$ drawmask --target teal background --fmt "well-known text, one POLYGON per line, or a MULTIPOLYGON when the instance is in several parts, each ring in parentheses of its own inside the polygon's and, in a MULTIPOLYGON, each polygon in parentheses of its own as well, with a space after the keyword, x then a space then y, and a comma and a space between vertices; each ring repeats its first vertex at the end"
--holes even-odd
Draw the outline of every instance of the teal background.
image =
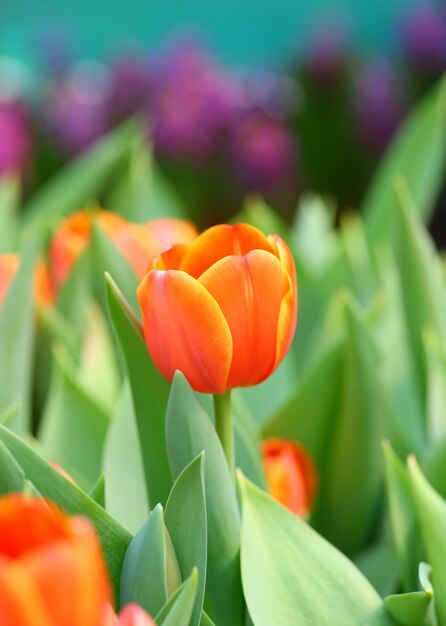
POLYGON ((77 57, 102 57, 115 53, 131 42, 138 42, 148 50, 167 43, 174 34, 187 30, 206 33, 205 41, 225 62, 243 64, 277 63, 287 59, 308 41, 309 35, 320 21, 332 20, 345 25, 356 47, 387 52, 397 47, 397 27, 401 17, 410 6, 422 3, 418 0, 340 0, 333 2, 321 0, 74 0, 3 0, 0 4, 0 54, 14 55, 32 63, 36 56, 36 42, 41 35, 54 29, 62 36, 67 35, 77 57))

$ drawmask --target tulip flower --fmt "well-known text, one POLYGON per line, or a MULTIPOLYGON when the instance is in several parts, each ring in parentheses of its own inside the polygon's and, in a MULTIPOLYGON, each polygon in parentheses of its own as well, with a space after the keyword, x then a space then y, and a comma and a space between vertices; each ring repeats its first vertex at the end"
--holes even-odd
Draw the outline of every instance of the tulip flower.
POLYGON ((224 393, 234 387, 255 385, 269 376, 281 362, 289 347, 295 331, 297 312, 297 291, 294 261, 286 244, 276 235, 265 236, 254 227, 244 224, 234 226, 222 225, 210 228, 189 244, 174 246, 153 259, 137 293, 142 312, 145 339, 152 358, 164 376, 171 380, 176 370, 181 370, 195 390, 206 393, 224 393))
POLYGON ((109 607, 104 626, 156 626, 152 618, 139 606, 135 604, 129 604, 121 610, 119 616, 116 616, 111 606, 109 607))
POLYGON ((268 490, 272 496, 298 516, 306 516, 311 509, 317 487, 317 472, 314 463, 306 450, 300 445, 293 441, 277 438, 265 440, 262 444, 263 461, 266 477, 268 490))
POLYGON ((110 601, 110 589, 102 554, 94 530, 87 520, 77 517, 68 517, 53 505, 39 498, 26 496, 22 494, 13 494, 0 499, 0 624, 8 626, 97 626, 102 623, 106 604, 110 601))
POLYGON ((19 257, 15 254, 4 254, 0 255, 0 307, 1 307, 5 298, 10 285, 14 277, 19 265, 19 257))
POLYGON ((222 225, 208 229, 189 244, 174 246, 153 259, 145 276, 137 290, 142 316, 145 341, 156 366, 171 381, 176 370, 181 370, 195 390, 214 394, 216 427, 230 466, 233 470, 233 447, 228 394, 233 387, 254 385, 264 380, 276 369, 288 350, 295 331, 297 315, 297 288, 294 262, 290 250, 278 235, 266 236, 250 225, 240 224, 234 226, 222 225))
POLYGON ((198 234, 195 228, 189 221, 177 219, 159 219, 140 224, 133 224, 113 212, 82 210, 74 213, 63 221, 56 232, 50 244, 48 264, 40 262, 36 271, 36 285, 37 297, 40 304, 51 304, 66 281, 76 261, 88 245, 90 241, 93 223, 97 224, 110 239, 129 263, 137 276, 142 278, 149 262, 153 256, 159 253, 166 247, 176 243, 188 242, 198 234))

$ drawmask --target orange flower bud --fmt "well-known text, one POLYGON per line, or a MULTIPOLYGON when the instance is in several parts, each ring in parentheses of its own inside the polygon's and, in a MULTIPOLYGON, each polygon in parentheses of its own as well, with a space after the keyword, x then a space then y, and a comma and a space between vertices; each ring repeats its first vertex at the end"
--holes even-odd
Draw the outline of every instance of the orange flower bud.
POLYGON ((89 244, 93 223, 97 224, 110 239, 129 263, 138 278, 142 278, 151 259, 172 244, 191 241, 197 234, 195 227, 188 221, 177 219, 158 219, 142 224, 132 224, 119 215, 109 211, 91 210, 82 210, 72 214, 61 223, 50 243, 48 265, 40 261, 36 269, 36 291, 38 303, 42 305, 52 304, 58 292, 67 279, 77 259, 89 244))
POLYGON ((72 214, 61 223, 51 241, 49 254, 50 270, 50 274, 53 286, 57 293, 67 279, 76 261, 85 249, 90 239, 92 222, 91 218, 92 212, 87 210, 83 210, 72 214))
POLYGON ((195 238, 198 234, 193 224, 187 221, 173 218, 158 219, 141 224, 134 224, 127 222, 118 215, 104 211, 99 214, 98 221, 100 226, 128 261, 139 278, 143 277, 150 261, 155 255, 159 254, 166 248, 174 244, 187 243, 195 238))
POLYGON ((255 385, 269 376, 281 362, 291 343, 295 331, 297 315, 297 287, 294 261, 290 251, 281 238, 276 235, 265 236, 257 229, 244 223, 232 226, 222 225, 208 229, 190 243, 174 246, 153 259, 137 291, 142 314, 145 340, 153 360, 164 376, 171 380, 176 370, 181 370, 195 390, 207 393, 222 393, 234 387, 255 385))
POLYGON ((318 479, 315 465, 308 453, 301 445, 289 440, 277 438, 273 438, 262 442, 263 460, 268 490, 272 497, 288 508, 297 515, 304 516, 309 513, 312 507, 317 486, 318 479))
POLYGON ((48 267, 41 258, 37 263, 35 270, 34 279, 35 298, 39 306, 50 306, 54 304, 55 298, 55 291, 51 279, 48 267))
POLYGON ((1 307, 6 296, 6 294, 18 268, 19 264, 19 259, 18 255, 14 254, 2 254, 0 257, 0 307, 1 307))
POLYGON ((9 626, 97 626, 103 622, 105 604, 110 601, 110 590, 102 554, 94 530, 87 520, 77 517, 69 518, 53 505, 38 498, 25 496, 21 494, 13 494, 0 499, 0 625, 9 626))

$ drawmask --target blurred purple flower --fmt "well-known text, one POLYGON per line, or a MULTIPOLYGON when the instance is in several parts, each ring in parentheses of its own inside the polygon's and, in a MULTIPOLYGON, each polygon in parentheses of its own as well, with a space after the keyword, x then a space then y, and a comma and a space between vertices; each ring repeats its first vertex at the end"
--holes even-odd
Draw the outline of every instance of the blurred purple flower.
POLYGON ((110 105, 110 87, 109 78, 105 70, 100 65, 93 62, 86 62, 79 65, 63 80, 56 83, 50 91, 46 105, 48 129, 54 136, 54 140, 61 150, 69 154, 75 154, 87 148, 110 128, 111 124, 110 105))
POLYGON ((111 67, 112 77, 112 92, 111 99, 114 112, 119 118, 128 116, 138 111, 147 105, 151 83, 148 62, 143 57, 129 53, 116 59, 111 67))
POLYGON ((278 190, 289 182, 294 173, 295 157, 295 150, 290 130, 284 121, 260 111, 254 111, 242 117, 237 124, 233 127, 229 141, 228 156, 236 175, 244 187, 249 191, 255 191, 266 194, 278 190))
POLYGON ((403 39, 406 51, 408 57, 415 67, 436 74, 440 74, 446 70, 446 7, 440 7, 424 5, 415 8, 409 15, 405 22, 403 32, 403 39))
POLYGON ((300 102, 301 94, 299 88, 291 77, 285 74, 274 73, 263 68, 239 74, 238 78, 240 86, 240 93, 245 95, 240 98, 240 108, 252 109, 253 108, 258 108, 273 116, 283 117, 294 111, 300 102))
POLYGON ((339 78, 346 66, 347 62, 347 51, 348 43, 347 36, 344 30, 339 27, 331 26, 330 28, 325 27, 318 31, 314 37, 307 51, 304 63, 308 73, 314 82, 320 86, 329 87, 339 78))
POLYGON ((402 120, 407 108, 406 98, 397 74, 388 63, 378 61, 361 71, 357 79, 354 105, 358 124, 358 129, 360 137, 365 144, 374 151, 381 152, 386 146, 402 120))
POLYGON ((152 81, 150 107, 152 133, 156 149, 163 155, 173 158, 201 161, 211 156, 218 150, 223 132, 237 115, 244 97, 238 81, 224 74, 205 52, 190 44, 181 44, 151 65, 152 81))
POLYGON ((32 141, 28 118, 24 105, 18 101, 6 100, 4 101, 0 100, 0 177, 9 174, 14 174, 23 175, 30 158, 32 149, 32 141))

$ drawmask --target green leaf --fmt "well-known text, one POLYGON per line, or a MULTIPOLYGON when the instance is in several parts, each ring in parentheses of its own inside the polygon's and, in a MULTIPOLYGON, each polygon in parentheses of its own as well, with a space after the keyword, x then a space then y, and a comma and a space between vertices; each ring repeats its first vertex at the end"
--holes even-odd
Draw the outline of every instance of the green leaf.
POLYGON ((165 522, 174 546, 182 579, 185 580, 195 567, 198 573, 198 586, 192 620, 189 626, 198 626, 202 612, 206 577, 207 555, 207 529, 206 508, 204 488, 204 452, 184 469, 175 481, 167 503, 164 516, 165 522))
POLYGON ((15 178, 3 178, 0 182, 0 253, 10 252, 15 249, 17 241, 17 210, 19 199, 19 181, 15 178))
POLYGON ((150 356, 142 335, 141 327, 121 293, 111 277, 107 275, 106 280, 109 314, 119 341, 126 365, 131 389, 135 414, 138 430, 149 502, 152 506, 157 502, 166 503, 171 484, 165 437, 165 413, 169 391, 169 384, 156 368, 150 356))
POLYGON ((251 414, 260 426, 270 419, 273 414, 281 407, 284 401, 292 392, 296 383, 297 377, 297 370, 294 353, 291 349, 275 372, 263 382, 252 387, 237 388, 232 394, 238 397, 248 408, 251 414))
POLYGON ((19 410, 20 406, 18 402, 14 402, 0 414, 0 424, 6 427, 10 427, 11 422, 13 421, 17 414, 19 410))
POLYGON ((136 603, 155 616, 167 600, 166 561, 165 531, 162 505, 157 505, 148 518, 145 524, 131 542, 126 553, 122 568, 121 579, 121 589, 120 602, 121 606, 131 603, 136 603))
POLYGON ((116 404, 116 410, 109 426, 104 446, 103 463, 103 470, 106 478, 105 485, 105 496, 106 508, 110 515, 132 533, 135 534, 145 522, 149 513, 149 507, 137 429, 131 394, 128 382, 126 382, 116 404))
POLYGON ((30 430, 30 426, 32 361, 34 336, 34 287, 33 258, 31 253, 21 257, 20 266, 8 290, 0 311, 0 370, 1 374, 0 395, 0 412, 14 403, 19 402, 19 409, 11 425, 11 429, 23 435, 30 430))
POLYGON ((216 626, 214 623, 204 611, 203 611, 200 622, 200 626, 216 626))
POLYGON ((344 626, 386 625, 390 623, 384 612, 381 599, 370 584, 346 557, 321 537, 301 519, 294 515, 240 475, 239 480, 242 503, 242 527, 241 564, 243 587, 248 609, 255 626, 315 626, 331 626, 335 623, 344 626))
POLYGON ((307 193, 300 199, 296 222, 292 230, 293 240, 293 246, 299 253, 306 267, 313 273, 323 272, 333 262, 339 251, 339 243, 334 228, 335 224, 336 208, 327 204, 324 199, 319 196, 307 193))
POLYGON ((94 401, 77 382, 71 373, 67 355, 61 346, 54 353, 53 371, 50 391, 39 430, 39 439, 50 458, 59 463, 69 471, 85 479, 92 485, 100 474, 102 451, 103 444, 109 421, 109 416, 94 401))
POLYGON ((194 568, 190 576, 175 592, 169 599, 165 606, 161 610, 156 617, 156 623, 160 626, 190 626, 195 604, 199 577, 197 569, 194 568))
POLYGON ((342 247, 351 276, 351 283, 353 286, 353 292, 359 301, 366 306, 371 302, 377 291, 378 283, 376 272, 373 264, 371 252, 366 236, 361 218, 357 215, 349 215, 342 220, 341 225, 340 236, 342 247))
POLYGON ((104 273, 107 272, 114 277, 118 284, 122 286, 124 296, 128 301, 132 308, 138 306, 136 295, 136 290, 138 281, 135 273, 128 261, 102 229, 95 223, 92 230, 91 247, 92 261, 93 283, 96 296, 105 310, 106 303, 106 294, 104 282, 104 273))
POLYGON ((434 489, 444 498, 446 498, 446 435, 444 437, 429 447, 422 459, 422 469, 434 489))
POLYGON ((331 435, 334 411, 339 402, 341 378, 342 357, 345 340, 335 340, 330 343, 309 370, 305 376, 296 387, 294 392, 283 407, 266 423, 263 429, 263 437, 283 437, 298 441, 310 452, 320 466, 325 458, 331 435))
POLYGON ((446 595, 444 591, 446 587, 446 569, 444 565, 446 561, 446 536, 445 532, 446 522, 446 503, 433 489, 422 474, 416 462, 415 457, 409 457, 408 466, 412 489, 424 544, 432 570, 431 578, 435 595, 436 610, 440 624, 446 624, 446 595))
POLYGON ((131 145, 135 138, 143 133, 134 120, 130 120, 110 133, 95 144, 92 149, 76 158, 55 177, 37 192, 25 208, 24 215, 24 227, 22 233, 22 239, 33 239, 45 237, 48 228, 52 220, 59 219, 80 208, 99 196, 101 191, 115 170, 120 166, 127 156, 131 145))
POLYGON ((385 443, 383 447, 385 462, 385 466, 388 512, 391 531, 401 579, 403 587, 407 592, 416 588, 418 563, 420 560, 419 537, 410 483, 405 467, 395 454, 389 443, 385 443))
POLYGON ((390 249, 387 245, 380 248, 377 258, 380 277, 383 288, 384 305, 376 321, 376 337, 382 357, 381 364, 382 378, 388 382, 390 406, 388 428, 388 436, 398 454, 403 458, 410 452, 423 453, 426 444, 424 407, 422 401, 422 389, 416 374, 415 365, 411 356, 408 330, 405 321, 406 316, 400 278, 400 270, 390 249))
POLYGON ((398 589, 399 575, 397 563, 395 561, 395 551, 389 539, 386 537, 380 541, 359 554, 353 561, 358 568, 371 583, 382 597, 389 595, 398 589))
POLYGON ((168 182, 154 159, 152 147, 145 141, 134 141, 127 166, 121 170, 121 175, 112 189, 106 204, 109 209, 121 214, 130 221, 143 222, 153 218, 174 217, 185 217, 185 213, 180 201, 173 189, 168 182))
POLYGON ((266 235, 274 233, 279 235, 283 239, 287 241, 289 237, 289 230, 286 223, 277 211, 275 211, 265 203, 264 199, 259 196, 254 194, 247 197, 242 210, 236 215, 236 219, 232 219, 233 223, 241 222, 249 224, 259 229, 266 235))
POLYGON ((8 449, 1 441, 0 444, 0 495, 16 492, 23 492, 25 481, 25 476, 22 469, 8 449))
POLYGON ((131 539, 131 535, 108 515, 104 510, 75 485, 66 479, 19 438, 7 429, 0 425, 0 440, 8 449, 22 469, 26 476, 43 496, 51 500, 57 504, 69 514, 80 514, 90 519, 95 526, 99 535, 109 571, 115 590, 116 597, 119 597, 119 584, 122 562, 128 545, 131 539))
POLYGON ((442 79, 415 108, 392 143, 376 172, 365 198, 362 209, 366 221, 367 231, 373 240, 385 239, 391 232, 394 203, 392 182, 396 175, 404 177, 410 186, 410 193, 414 199, 420 216, 426 220, 429 218, 444 178, 446 159, 446 80, 442 79))
POLYGON ((88 307, 90 296, 90 261, 89 250, 84 250, 75 262, 65 282, 57 295, 57 307, 63 317, 68 323, 71 328, 71 333, 74 337, 76 342, 76 353, 77 355, 80 351, 85 331, 88 307))
POLYGON ((234 440, 236 464, 251 481, 263 488, 266 484, 261 453, 260 431, 240 397, 234 394, 232 396, 232 408, 234 416, 234 440))
POLYGON ((341 385, 341 402, 333 422, 331 437, 325 460, 321 468, 322 477, 320 493, 313 519, 315 528, 347 554, 353 554, 362 548, 371 539, 380 505, 382 490, 382 465, 380 455, 380 445, 384 432, 384 420, 387 410, 384 385, 379 375, 380 365, 377 350, 364 316, 351 299, 345 299, 345 318, 347 330, 347 337, 343 367, 343 379, 341 385))
POLYGON ((420 591, 403 594, 388 596, 385 600, 386 609, 399 626, 428 626, 428 615, 432 600, 432 593, 424 591, 420 591))
POLYGON ((101 474, 94 485, 93 485, 88 494, 91 499, 93 500, 103 508, 105 508, 105 478, 104 474, 101 474))
POLYGON ((166 433, 168 452, 172 473, 176 478, 188 464, 204 450, 206 454, 205 473, 205 486, 208 532, 207 592, 212 610, 208 611, 219 626, 238 626, 242 624, 242 598, 239 567, 239 548, 240 544, 239 525, 239 515, 234 486, 232 482, 224 453, 212 423, 202 404, 181 372, 177 372, 174 378, 166 415, 166 433))
POLYGON ((396 225, 396 258, 398 266, 405 269, 400 274, 404 304, 412 353, 418 377, 424 394, 425 389, 426 373, 425 354, 422 336, 422 331, 426 328, 432 328, 442 336, 446 337, 446 325, 443 307, 443 282, 439 263, 434 246, 416 212, 410 196, 407 185, 404 180, 398 180, 395 185, 397 198, 396 225))
POLYGON ((436 443, 445 438, 446 434, 446 347, 444 342, 438 334, 433 329, 426 329, 423 335, 423 340, 426 354, 427 376, 427 427, 430 443, 436 443))
POLYGON ((121 381, 112 338, 107 322, 101 309, 94 301, 90 301, 87 313, 86 326, 79 359, 78 381, 94 400, 102 407, 105 412, 110 413, 115 407, 119 388, 121 381))

